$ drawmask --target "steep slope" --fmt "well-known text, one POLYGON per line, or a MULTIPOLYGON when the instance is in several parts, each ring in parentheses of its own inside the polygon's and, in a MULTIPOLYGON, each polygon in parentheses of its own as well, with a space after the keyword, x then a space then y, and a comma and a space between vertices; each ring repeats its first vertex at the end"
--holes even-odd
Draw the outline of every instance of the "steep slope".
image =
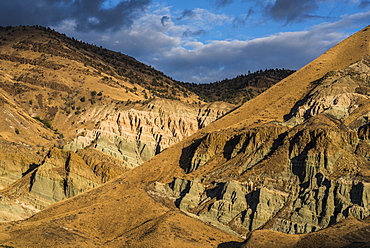
POLYGON ((369 241, 367 219, 370 213, 369 199, 370 183, 368 120, 369 108, 366 88, 369 84, 370 26, 348 38, 300 70, 224 117, 210 124, 193 135, 170 147, 148 161, 116 179, 85 193, 57 203, 41 211, 26 221, 4 224, 0 226, 2 244, 22 247, 49 246, 130 246, 134 247, 149 246, 173 247, 177 246, 198 247, 242 245, 241 240, 247 237, 246 244, 253 248, 256 244, 263 245, 260 237, 272 235, 275 245, 310 247, 318 236, 326 247, 354 245, 359 239, 365 246, 369 241), (341 230, 330 239, 324 239, 337 230, 341 230))
POLYGON ((37 121, 29 116, 12 98, 8 93, 0 89, 0 145, 1 149, 0 156, 0 179, 1 177, 0 189, 6 187, 18 179, 22 177, 22 173, 28 170, 33 164, 39 164, 43 157, 40 153, 41 147, 46 146, 52 147, 58 143, 58 141, 53 132, 45 128, 37 121))
POLYGON ((124 161, 116 159, 97 150, 92 148, 81 150, 75 153, 71 152, 65 152, 56 148, 52 148, 47 154, 43 160, 38 164, 33 163, 26 172, 22 173, 22 177, 0 191, 1 198, 0 207, 0 221, 9 221, 23 219, 27 218, 44 208, 54 203, 74 196, 91 189, 112 179, 124 173, 130 169, 124 165, 124 161))
POLYGON ((349 39, 343 41, 295 73, 273 86, 267 91, 263 93, 259 96, 249 101, 226 118, 218 122, 213 125, 209 126, 208 132, 214 130, 233 124, 237 127, 251 125, 255 123, 263 123, 271 121, 284 121, 284 116, 289 113, 296 103, 306 95, 308 91, 313 88, 312 82, 316 81, 325 76, 328 72, 340 70, 360 60, 368 54, 369 45, 368 28, 366 28, 354 35, 349 39))
MULTIPOLYGON (((166 100, 155 100, 147 105, 138 104, 135 109, 130 108, 125 110, 117 109, 113 106, 106 106, 101 110, 95 107, 80 114, 85 121, 92 120, 103 113, 105 117, 101 122, 90 130, 85 128, 80 130, 76 139, 64 146, 65 152, 54 149, 46 154, 44 159, 40 162, 42 151, 38 156, 40 160, 33 160, 27 159, 28 164, 24 164, 18 156, 13 157, 6 151, 4 160, 3 179, 7 187, 0 192, 3 199, 0 207, 5 209, 0 216, 0 220, 14 220, 26 218, 55 202, 71 197, 97 186, 115 177, 147 160, 156 154, 208 124, 212 121, 223 115, 228 106, 223 107, 223 103, 216 103, 199 106, 193 106, 179 102, 172 104, 166 100), (75 167, 70 165, 71 154, 76 154, 67 151, 72 151, 78 153, 71 158, 78 158, 78 170, 75 177, 71 170, 75 167), (5 161, 7 157, 11 157, 10 161, 5 161), (106 160, 110 160, 107 164, 106 160)), ((8 150, 12 150, 13 144, 8 143, 8 150)), ((36 151, 28 151, 24 156, 36 151)))
POLYGON ((21 26, 19 27, 0 27, 1 40, 0 59, 5 63, 2 63, 2 70, 16 80, 45 88, 70 92, 74 89, 79 89, 81 84, 85 84, 86 88, 90 87, 98 92, 102 90, 108 95, 119 100, 145 100, 145 93, 148 97, 155 95, 183 99, 184 93, 189 94, 185 98, 197 97, 184 89, 171 79, 160 72, 128 56, 86 43, 66 36, 49 29, 37 26, 21 26), (119 90, 122 96, 116 95, 119 90), (143 88, 146 92, 142 92, 143 88))
MULTIPOLYGON (((7 93, 10 99, 32 117, 42 121, 48 128, 57 129, 67 140, 75 136, 75 132, 81 125, 76 124, 83 122, 79 115, 93 107, 100 107, 108 105, 130 105, 134 102, 146 104, 156 97, 179 99, 185 102, 198 102, 198 97, 185 89, 172 80, 161 73, 125 55, 84 43, 67 37, 52 30, 40 27, 9 27, 0 29, 0 71, 1 89, 7 93)), ((82 124, 83 127, 88 127, 101 120, 99 119, 82 124)))
POLYGON ((11 141, 18 143, 23 143, 25 147, 29 147, 30 149, 37 144, 42 145, 47 145, 51 146, 54 142, 51 140, 53 135, 51 131, 47 130, 35 120, 28 115, 13 99, 8 93, 0 89, 0 107, 1 111, 0 113, 2 117, 0 121, 0 125, 1 129, 0 134, 2 138, 6 140, 11 141), (35 139, 26 139, 31 136, 35 139))
POLYGON ((5 189, 2 196, 7 199, 0 219, 9 220, 27 217, 54 202, 75 195, 63 192, 63 181, 68 182, 68 151, 84 153, 83 160, 96 160, 95 153, 89 151, 96 149, 106 153, 97 157, 116 161, 99 167, 99 171, 82 161, 84 172, 80 175, 91 181, 90 186, 76 186, 78 193, 90 189, 147 160, 167 147, 177 142, 232 110, 236 105, 219 102, 210 104, 199 101, 199 97, 160 72, 128 56, 70 38, 49 29, 37 26, 29 27, 0 27, 0 136, 1 148, 0 155, 1 189, 5 189), (58 176, 48 176, 49 183, 32 193, 33 185, 32 178, 43 170, 45 161, 54 147, 63 148, 66 152, 53 163, 49 174, 57 172, 58 176), (55 197, 51 197, 47 186, 52 184, 62 193, 55 197), (22 194, 8 194, 19 187, 22 194), (20 210, 13 214, 10 205, 20 210), (104 180, 100 178, 101 174, 107 174, 104 180), (28 206, 32 211, 21 206, 28 206))

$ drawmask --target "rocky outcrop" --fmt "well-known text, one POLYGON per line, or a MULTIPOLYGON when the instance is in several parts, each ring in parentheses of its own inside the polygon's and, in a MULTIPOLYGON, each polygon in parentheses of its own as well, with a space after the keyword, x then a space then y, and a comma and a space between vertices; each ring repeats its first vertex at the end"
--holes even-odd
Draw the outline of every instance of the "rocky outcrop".
POLYGON ((324 116, 318 116, 299 128, 288 130, 283 126, 271 126, 247 131, 243 134, 228 139, 216 134, 206 136, 194 150, 192 161, 197 161, 196 165, 201 165, 211 172, 199 179, 194 173, 201 169, 190 162, 185 170, 190 176, 194 174, 196 178, 190 179, 175 178, 169 185, 175 198, 175 205, 185 212, 198 215, 203 221, 212 223, 217 226, 221 224, 242 235, 254 230, 264 228, 292 234, 305 233, 320 230, 351 216, 360 219, 364 219, 370 215, 370 182, 363 178, 358 178, 360 171, 366 162, 354 153, 360 142, 356 132, 343 129, 338 122, 324 116), (223 156, 227 160, 221 166, 223 170, 211 162, 217 156, 223 156))
POLYGON ((1 149, 0 156, 0 190, 7 187, 19 179, 26 174, 38 164, 42 161, 42 155, 33 153, 33 151, 31 148, 20 142, 18 144, 4 140, 0 140, 0 145, 1 149))
POLYGON ((370 72, 368 59, 364 59, 338 72, 331 72, 322 79, 313 83, 313 88, 292 110, 291 115, 285 123, 276 121, 253 127, 208 133, 183 149, 180 164, 186 176, 182 178, 176 177, 168 185, 168 195, 179 209, 190 215, 196 215, 199 219, 243 236, 252 231, 260 229, 267 229, 292 234, 308 233, 324 229, 347 218, 352 217, 362 220, 370 216, 370 167, 369 108, 367 102, 368 96, 363 88, 370 86, 370 72))
MULTIPOLYGON (((127 56, 83 43, 41 27, 9 27, 5 29, 0 28, 1 43, 0 50, 0 145, 0 190, 8 191, 8 187, 23 181, 22 187, 27 188, 22 197, 26 199, 30 195, 29 202, 15 198, 27 205, 40 209, 54 202, 76 195, 117 176, 127 170, 127 166, 134 167, 213 121, 232 109, 234 105, 221 103, 201 104, 198 96, 163 74, 127 56), (47 151, 54 147, 63 147, 70 152, 72 161, 81 160, 69 167, 68 156, 62 155, 50 162, 56 155, 42 161, 47 151), (12 39, 3 38, 10 32, 13 34, 12 39), (102 155, 97 151, 102 151, 112 157, 102 155), (77 174, 72 170, 79 168, 77 174), (90 148, 96 148, 92 153, 90 148)), ((4 196, 3 203, 9 203, 4 196)))
POLYGON ((99 151, 83 150, 78 153, 70 152, 66 152, 55 148, 50 151, 39 165, 35 165, 20 178, 11 185, 0 191, 1 202, 0 203, 1 221, 7 221, 21 219, 28 217, 54 203, 77 195, 93 188, 123 173, 128 170, 121 161, 99 153, 99 151))
POLYGON ((265 187, 254 187, 252 182, 242 183, 235 181, 230 181, 214 184, 205 188, 202 184, 177 178, 169 185, 177 197, 176 204, 181 210, 199 215, 201 219, 208 221, 215 225, 223 224, 229 227, 240 234, 243 234, 249 230, 254 230, 260 228, 276 214, 286 203, 289 194, 265 187))
MULTIPOLYGON (((202 105, 186 104, 179 101, 159 100, 155 100, 146 105, 134 106, 127 109, 113 109, 109 111, 101 111, 106 114, 96 129, 87 130, 70 143, 63 147, 66 150, 76 150, 91 146, 117 158, 124 160, 128 166, 134 167, 147 160, 165 149, 171 145, 180 141, 185 137, 190 135, 202 128, 211 122, 221 117, 232 109, 235 106, 225 103, 217 103, 202 105)), ((96 116, 91 113, 87 112, 84 116, 96 116)))
POLYGON ((273 230, 294 234, 297 233, 307 233, 323 229, 348 217, 354 217, 358 219, 364 219, 370 215, 370 211, 368 201, 369 196, 370 184, 355 180, 347 180, 342 178, 338 180, 330 180, 324 177, 320 178, 321 174, 317 174, 318 182, 313 182, 319 185, 308 185, 308 188, 301 189, 302 191, 294 201, 292 205, 291 214, 290 218, 277 218, 273 224, 273 230))
MULTIPOLYGON (((369 121, 370 105, 367 100, 368 72, 354 72, 348 65, 370 53, 369 38, 369 26, 338 45, 303 68, 226 116, 208 125, 200 131, 163 151, 146 162, 121 176, 101 186, 48 207, 27 220, 0 225, 0 235, 4 245, 24 247, 42 246, 120 246, 143 247, 152 246, 183 247, 223 247, 242 246, 240 236, 248 238, 244 247, 325 247, 366 246, 369 242, 369 198, 370 166, 369 121), (303 106, 320 109, 300 116, 298 109, 303 106), (328 103, 336 98, 342 106, 340 112, 334 112, 334 106, 328 103), (348 105, 345 98, 337 98, 341 94, 352 98, 348 105), (345 67, 350 68, 347 76, 340 72, 345 67), (291 235, 287 233, 309 233, 313 234, 291 235), (320 105, 326 96, 330 101, 320 105), (319 78, 334 70, 321 80, 319 78), (226 234, 230 238, 219 238, 226 234), (333 87, 338 83, 343 87, 333 87), (349 87, 345 86, 347 78, 349 87)), ((77 133, 88 132, 97 122, 85 122, 77 133)), ((77 115, 80 122, 93 112, 86 110, 77 115)), ((109 113, 116 107, 108 104, 104 109, 109 113)), ((114 124, 112 133, 117 133, 118 125, 114 124)), ((134 118, 133 123, 144 123, 134 118)))
POLYGON ((367 57, 339 71, 331 71, 318 80, 311 83, 315 86, 307 96, 296 104, 291 113, 287 117, 289 123, 302 123, 304 120, 321 113, 329 114, 338 119, 345 119, 359 107, 361 103, 369 99, 370 93, 369 83, 370 65, 370 58, 367 57))

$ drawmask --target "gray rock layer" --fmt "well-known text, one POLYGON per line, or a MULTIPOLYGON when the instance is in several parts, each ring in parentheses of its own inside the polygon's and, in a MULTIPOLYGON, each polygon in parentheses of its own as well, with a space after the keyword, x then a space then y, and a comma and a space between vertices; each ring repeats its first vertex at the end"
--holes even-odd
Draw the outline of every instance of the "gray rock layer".
POLYGON ((222 225, 227 228, 242 235, 257 229, 268 229, 293 234, 307 233, 323 229, 348 217, 363 219, 370 215, 370 157, 369 112, 366 104, 369 94, 366 90, 370 85, 370 61, 366 59, 340 71, 329 73, 320 80, 313 82, 311 92, 300 101, 296 105, 286 117, 286 122, 267 123, 258 127, 231 132, 220 131, 209 134, 183 150, 183 158, 180 162, 187 179, 175 178, 169 185, 171 195, 175 196, 175 205, 183 211, 195 215, 201 219, 216 226, 222 225))
POLYGON ((127 166, 135 167, 172 145, 180 141, 185 137, 190 135, 229 112, 235 106, 225 103, 216 103, 200 105, 188 104, 177 101, 162 100, 153 101, 145 106, 133 106, 129 109, 105 110, 97 110, 93 113, 85 113, 87 119, 94 117, 103 119, 96 128, 84 131, 75 139, 64 147, 65 150, 70 150, 75 151, 90 146, 98 149, 110 155, 125 161, 127 166), (103 118, 95 112, 100 112, 105 115, 103 118))

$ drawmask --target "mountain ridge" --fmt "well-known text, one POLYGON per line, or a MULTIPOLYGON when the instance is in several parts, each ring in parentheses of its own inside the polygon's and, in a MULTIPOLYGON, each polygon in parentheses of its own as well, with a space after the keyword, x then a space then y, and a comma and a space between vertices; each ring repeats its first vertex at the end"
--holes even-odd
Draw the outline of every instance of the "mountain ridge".
POLYGON ((235 104, 241 104, 253 98, 284 78, 295 72, 294 70, 280 69, 266 69, 265 71, 261 70, 251 73, 250 72, 246 75, 239 75, 232 79, 226 79, 212 83, 206 84, 184 83, 184 87, 194 92, 200 96, 204 101, 224 101, 235 104))
MULTIPOLYGON (((283 108, 274 108, 274 109, 279 111, 278 114, 268 110, 273 108, 275 106, 266 107, 267 103, 263 97, 267 94, 277 101, 291 103, 285 108, 292 108, 295 100, 303 95, 312 87, 311 82, 318 80, 326 74, 331 71, 340 69, 368 54, 369 47, 368 40, 366 37, 369 27, 367 27, 351 36, 351 37, 355 36, 355 42, 348 38, 344 40, 293 74, 284 79, 277 85, 272 86, 270 89, 262 93, 260 97, 252 99, 246 103, 229 116, 228 117, 236 115, 244 111, 246 116, 254 116, 254 120, 260 118, 261 122, 274 121, 284 121, 284 114, 290 110, 283 108), (296 89, 292 84, 296 78, 300 78, 298 82, 302 83, 301 88, 294 92, 295 97, 291 99, 285 99, 284 93, 284 89, 288 88, 292 91, 296 89), (264 111, 256 116, 253 115, 259 110, 262 110, 262 106, 268 109, 264 111), (313 67, 315 68, 313 73, 306 73, 305 71, 313 67), (272 115, 267 119, 262 117, 268 114, 272 115), (339 52, 334 49, 339 47, 340 47, 339 52), (335 57, 329 60, 328 56, 335 57), (332 55, 329 51, 334 51, 332 55), (274 91, 274 95, 270 93, 274 91), (325 61, 328 60, 330 64, 325 61), (353 53, 349 52, 353 50, 353 53), (251 110, 255 110, 252 113, 251 110)), ((218 126, 224 125, 222 121, 217 121, 218 126)), ((207 128, 218 129, 212 127, 212 125, 207 128)), ((236 125, 239 125, 239 122, 235 121, 236 125)))

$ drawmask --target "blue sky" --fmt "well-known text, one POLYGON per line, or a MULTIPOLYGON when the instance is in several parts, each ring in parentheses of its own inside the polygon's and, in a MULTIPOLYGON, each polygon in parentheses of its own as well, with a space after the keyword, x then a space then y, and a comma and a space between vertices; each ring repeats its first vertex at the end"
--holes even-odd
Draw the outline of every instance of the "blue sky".
POLYGON ((277 68, 299 69, 337 43, 370 24, 370 1, 360 0, 259 0, 178 0, 166 1, 144 0, 0 0, 0 25, 36 25, 48 26, 71 37, 127 54, 163 72, 172 78, 182 81, 201 83, 213 82, 260 69, 277 68))

